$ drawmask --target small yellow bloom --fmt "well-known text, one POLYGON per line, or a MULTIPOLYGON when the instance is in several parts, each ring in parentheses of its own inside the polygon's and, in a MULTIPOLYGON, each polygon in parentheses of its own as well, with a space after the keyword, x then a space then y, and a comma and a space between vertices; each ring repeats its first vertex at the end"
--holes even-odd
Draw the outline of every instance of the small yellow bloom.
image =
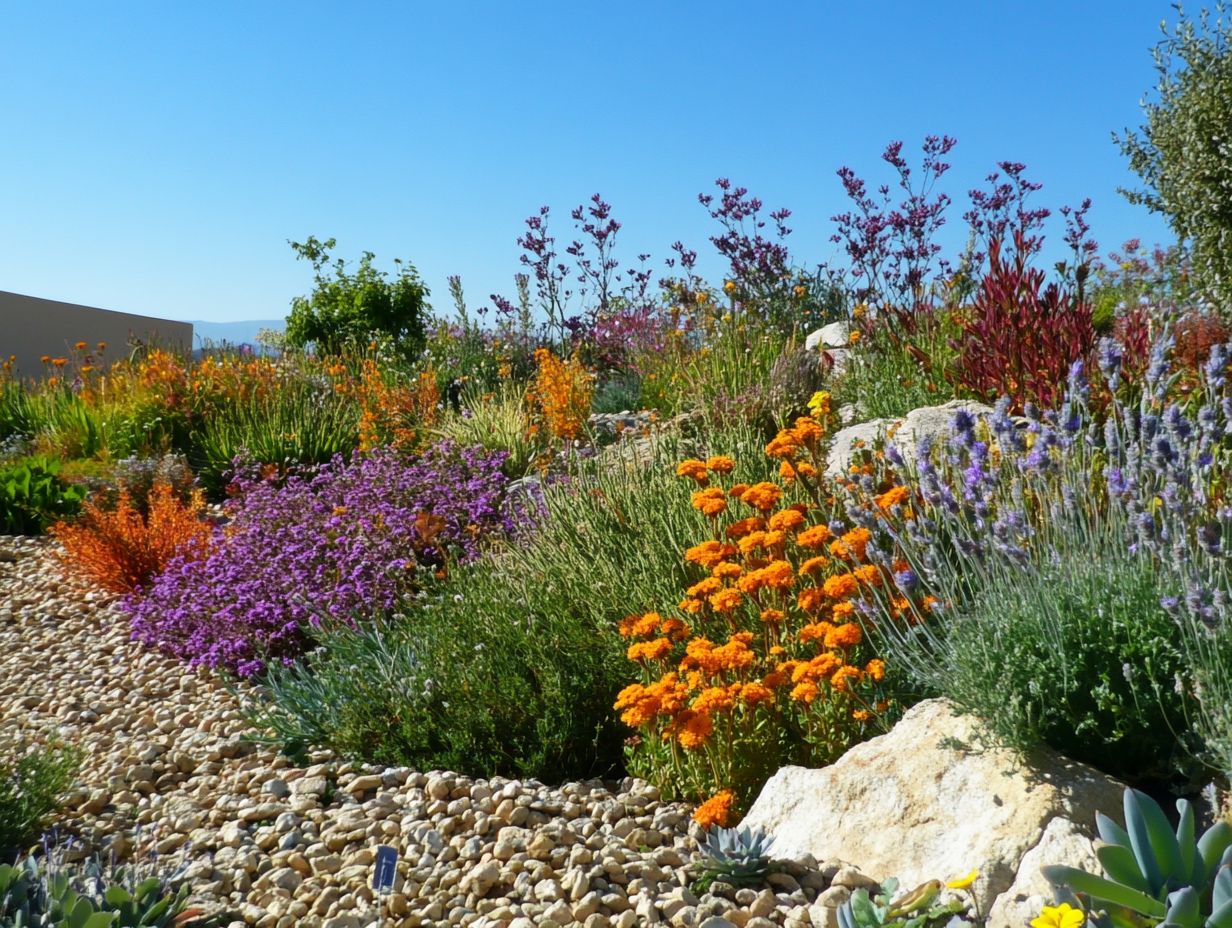
POLYGON ((979 871, 974 869, 967 874, 961 877, 947 882, 946 886, 951 889, 959 890, 969 888, 979 876, 979 871))
POLYGON ((1040 915, 1030 922, 1031 928, 1081 928, 1085 921, 1085 913, 1080 909, 1076 909, 1067 903, 1063 903, 1058 906, 1044 906, 1041 910, 1040 915))

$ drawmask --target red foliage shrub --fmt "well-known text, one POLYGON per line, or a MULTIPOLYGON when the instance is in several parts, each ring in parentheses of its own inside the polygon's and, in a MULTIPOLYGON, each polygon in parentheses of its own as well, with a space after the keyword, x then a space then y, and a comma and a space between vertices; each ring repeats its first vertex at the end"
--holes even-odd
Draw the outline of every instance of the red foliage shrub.
POLYGON ((1212 347, 1229 341, 1230 334, 1228 326, 1217 317, 1197 312, 1189 312, 1178 321, 1174 329, 1174 355, 1178 363, 1188 371, 1197 372, 1206 364, 1212 347))
POLYGON ((1026 265, 1029 251, 1020 231, 1015 233, 1015 257, 1009 262, 1002 258, 1002 241, 994 240, 989 247, 989 268, 969 310, 963 314, 962 331, 953 345, 958 355, 951 374, 955 384, 991 401, 1005 394, 1011 397, 1014 410, 1019 412, 1027 401, 1046 408, 1054 405, 1062 395, 1070 367, 1075 360, 1088 357, 1097 341, 1089 307, 1054 282, 1044 287, 1045 273, 1026 265))

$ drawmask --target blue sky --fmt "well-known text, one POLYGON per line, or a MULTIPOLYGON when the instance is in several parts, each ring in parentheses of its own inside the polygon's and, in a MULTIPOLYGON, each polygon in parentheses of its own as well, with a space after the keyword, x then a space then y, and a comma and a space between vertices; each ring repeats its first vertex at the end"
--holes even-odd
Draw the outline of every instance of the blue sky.
POLYGON ((702 268, 719 279, 722 266, 708 254, 712 223, 695 198, 721 175, 747 187, 770 207, 792 208, 792 253, 809 264, 836 256, 829 217, 846 206, 835 171, 844 163, 877 184, 891 179, 879 157, 888 140, 903 139, 911 152, 928 132, 957 137, 945 188, 955 199, 945 243, 958 246, 967 193, 1002 159, 1021 161, 1044 186, 1035 202, 1052 207, 1093 198, 1092 229, 1105 250, 1134 235, 1148 243, 1171 241, 1163 220, 1125 202, 1115 188, 1136 183, 1109 134, 1141 123, 1140 100, 1156 83, 1149 51, 1170 8, 1164 0, 792 2, 458 3, 0 3, 0 289, 173 318, 221 321, 282 317, 292 297, 311 290, 310 267, 295 260, 286 240, 335 236, 343 258, 371 249, 383 267, 398 256, 416 263, 441 311, 449 307, 445 276, 459 273, 473 306, 495 290, 511 294, 523 219, 550 204, 558 242, 573 237, 569 209, 601 191, 623 224, 617 252, 630 261, 641 250, 662 258, 677 238, 703 253, 702 268))

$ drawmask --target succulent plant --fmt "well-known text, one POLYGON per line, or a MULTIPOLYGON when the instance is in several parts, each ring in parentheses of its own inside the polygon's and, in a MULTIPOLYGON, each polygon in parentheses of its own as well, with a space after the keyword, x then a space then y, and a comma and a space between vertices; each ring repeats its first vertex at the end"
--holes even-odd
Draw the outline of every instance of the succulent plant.
POLYGON ((737 887, 761 885, 770 869, 770 852, 774 841, 763 829, 713 827, 698 844, 704 856, 698 867, 700 872, 695 885, 703 891, 716 882, 724 882, 737 887))
POLYGON ((947 886, 939 880, 930 880, 905 893, 898 893, 898 881, 890 877, 879 888, 879 892, 871 895, 867 889, 856 889, 849 900, 840 906, 836 914, 839 928, 926 928, 967 922, 967 906, 957 899, 942 900, 941 893, 947 886))
POLYGON ((1101 877, 1069 866, 1048 866, 1041 869, 1044 877, 1055 886, 1085 898, 1089 917, 1093 924, 1128 928, 1157 923, 1173 928, 1232 928, 1232 825, 1220 821, 1195 840, 1195 816, 1191 806, 1184 798, 1177 801, 1179 823, 1174 832, 1158 803, 1137 790, 1127 789, 1124 795, 1124 828, 1101 813, 1096 813, 1097 828, 1104 845, 1095 850, 1106 877, 1101 877))
POLYGON ((42 866, 35 857, 27 857, 17 865, 0 865, 0 928, 162 928, 186 924, 200 914, 200 910, 186 909, 187 885, 172 895, 163 879, 154 876, 134 883, 122 867, 106 875, 97 861, 87 864, 76 873, 42 866))

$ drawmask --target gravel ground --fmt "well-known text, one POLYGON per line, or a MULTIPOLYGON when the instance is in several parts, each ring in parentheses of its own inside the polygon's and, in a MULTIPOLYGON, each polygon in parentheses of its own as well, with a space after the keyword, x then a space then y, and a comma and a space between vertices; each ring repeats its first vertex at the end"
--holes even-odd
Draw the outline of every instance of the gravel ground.
POLYGON ((319 753, 306 768, 253 741, 235 696, 217 679, 133 644, 111 596, 73 584, 47 539, 0 537, 0 734, 40 740, 59 735, 86 752, 80 782, 58 826, 82 839, 82 853, 98 852, 126 859, 154 851, 167 871, 181 867, 194 901, 234 928, 360 928, 364 926, 472 925, 478 928, 692 926, 708 928, 833 925, 833 908, 854 888, 872 882, 839 862, 784 861, 761 890, 716 885, 700 898, 688 888, 697 835, 688 806, 660 801, 657 790, 640 780, 573 783, 550 787, 534 781, 472 779, 451 772, 369 768, 319 753), (400 854, 394 892, 379 902, 370 888, 375 849, 384 843, 400 854))

